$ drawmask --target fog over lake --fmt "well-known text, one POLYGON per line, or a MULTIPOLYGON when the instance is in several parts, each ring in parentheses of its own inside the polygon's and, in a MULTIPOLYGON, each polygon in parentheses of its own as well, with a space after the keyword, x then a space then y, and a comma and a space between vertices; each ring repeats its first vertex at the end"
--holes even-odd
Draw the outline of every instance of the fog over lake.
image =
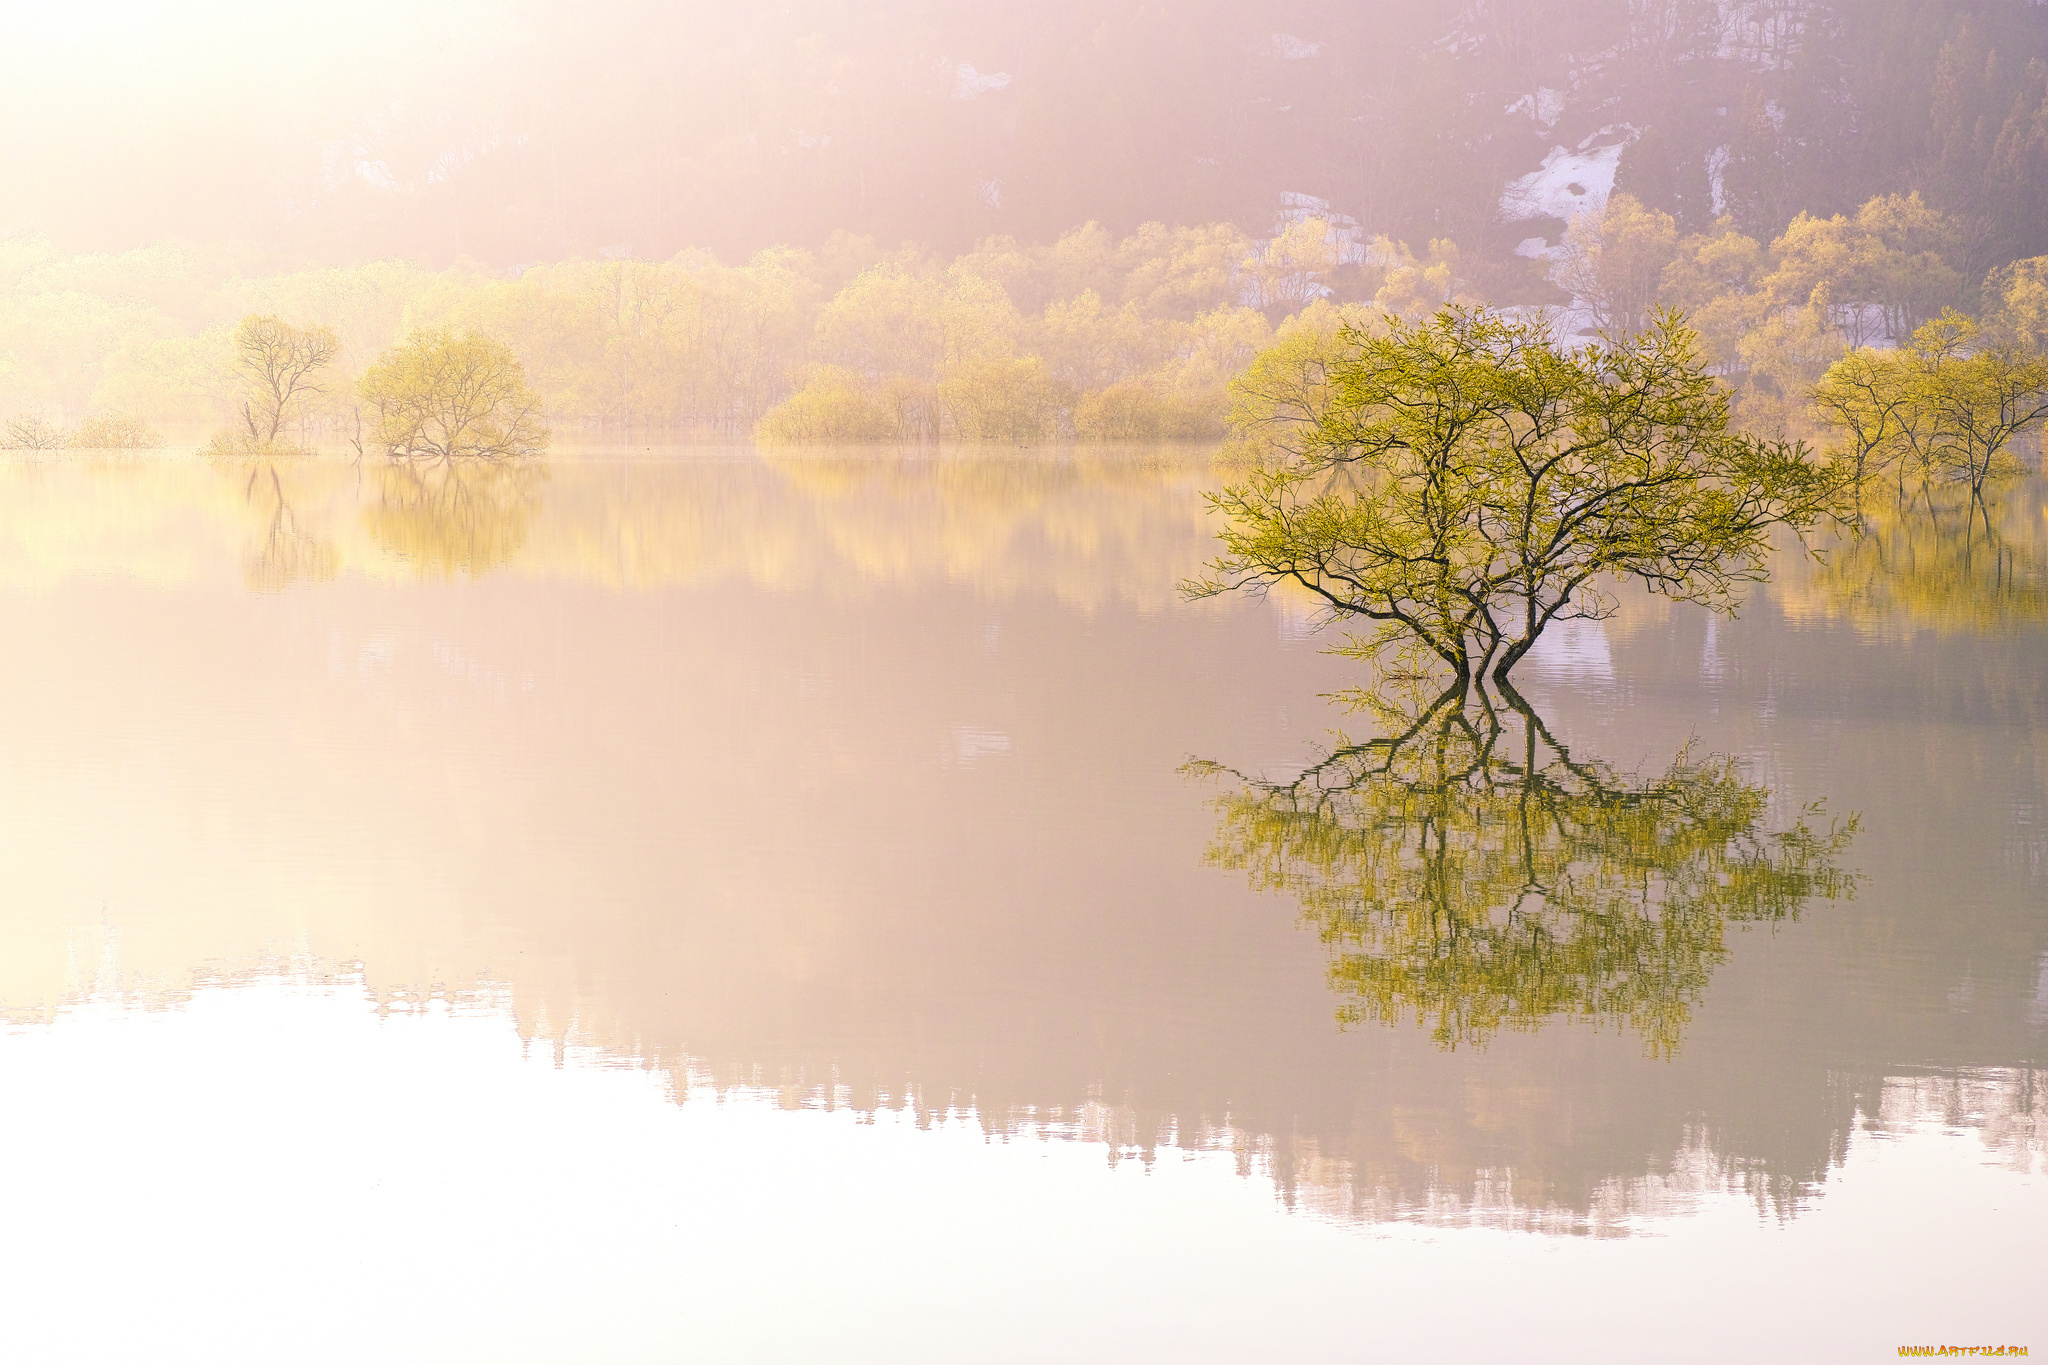
POLYGON ((0 534, 0 598, 17 660, 0 726, 9 904, 0 959, 0 1073, 19 1114, 3 1145, 22 1183, 8 1238, 13 1337, 44 1359, 256 1359, 275 1341, 294 1359, 786 1358, 952 1350, 968 1336, 1017 1359, 1083 1337, 1087 1355, 1348 1359, 1370 1348, 1457 1358, 1565 1358, 1591 1310, 1611 1342, 1701 1360, 1757 1340, 1874 1353, 1964 1322, 2024 1340, 2045 1234, 2040 1069, 2048 1023, 2048 937, 2042 924, 2047 543, 2038 482, 2014 493, 1995 575, 1789 563, 1734 622, 1645 599, 1550 642, 1517 681, 1573 759, 1652 776, 1682 751, 1731 757, 1780 830, 1812 802, 1857 827, 1836 858, 1853 884, 1770 923, 1717 922, 1667 1057, 1624 1017, 1576 1007, 1451 1047, 1415 1018, 1340 1020, 1344 939, 1215 859, 1228 782, 1185 770, 1191 758, 1286 781, 1359 720, 1324 696, 1354 680, 1297 600, 1186 604, 1174 589, 1208 555, 1210 456, 1182 447, 1063 454, 611 449, 564 453, 519 486, 409 502, 368 467, 326 456, 259 469, 171 455, 10 462, 0 534), (82 1324, 67 1304, 78 1282, 124 1286, 125 1312, 82 1324))

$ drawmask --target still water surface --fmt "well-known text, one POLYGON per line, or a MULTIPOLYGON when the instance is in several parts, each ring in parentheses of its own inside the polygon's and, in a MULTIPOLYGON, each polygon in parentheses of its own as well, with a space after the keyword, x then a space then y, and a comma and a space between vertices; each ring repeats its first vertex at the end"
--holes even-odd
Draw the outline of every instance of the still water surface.
POLYGON ((771 457, 706 450, 577 453, 534 473, 416 486, 335 460, 224 468, 190 457, 0 467, 0 616, 10 648, 0 726, 0 1090, 10 1198, 0 1260, 11 1359, 43 1361, 1066 1359, 1327 1360, 1879 1359, 1903 1344, 2013 1342, 2048 1351, 2048 1095, 2048 525, 2038 484, 2005 498, 1990 549, 1948 523, 1903 519, 1821 570, 1792 560, 1734 623, 1635 599, 1611 622, 1559 632, 1519 680, 1550 741, 1619 789, 1711 768, 1743 837, 1638 826, 1596 800, 1552 872, 1578 885, 1639 884, 1559 938, 1517 937, 1469 864, 1375 920, 1355 888, 1422 825, 1483 815, 1358 794, 1275 817, 1271 791, 1373 725, 1325 698, 1359 680, 1293 600, 1182 604, 1173 587, 1208 554, 1207 459, 1183 453, 771 457), (1749 888, 1799 824, 1836 836, 1827 870, 1767 916, 1749 888))

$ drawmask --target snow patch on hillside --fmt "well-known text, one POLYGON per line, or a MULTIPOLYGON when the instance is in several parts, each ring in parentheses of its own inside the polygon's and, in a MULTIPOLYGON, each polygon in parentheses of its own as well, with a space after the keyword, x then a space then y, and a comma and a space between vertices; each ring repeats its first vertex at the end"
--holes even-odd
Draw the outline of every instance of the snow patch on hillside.
POLYGON ((1616 144, 1575 151, 1557 145, 1545 158, 1539 169, 1510 182, 1500 197, 1499 206, 1503 221, 1514 222, 1543 218, 1569 220, 1582 213, 1602 214, 1611 193, 1625 144, 1616 144))
POLYGON ((1455 57, 1461 57, 1479 51, 1484 45, 1484 32, 1474 32, 1474 27, 1480 20, 1472 11, 1466 11, 1447 33, 1432 45, 1437 50, 1446 52, 1455 57))

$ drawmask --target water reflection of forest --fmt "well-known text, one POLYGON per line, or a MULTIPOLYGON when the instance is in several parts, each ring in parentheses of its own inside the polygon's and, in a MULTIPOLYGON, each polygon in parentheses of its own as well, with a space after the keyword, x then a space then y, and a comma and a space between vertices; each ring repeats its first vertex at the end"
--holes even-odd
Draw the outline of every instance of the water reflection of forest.
POLYGON ((2048 501, 2043 500, 2043 482, 2038 478, 1994 489, 1986 502, 1973 501, 1967 489, 1922 486, 1902 490, 1896 498, 1883 489, 1865 503, 1863 535, 1838 539, 1816 566, 1785 565, 1791 572, 1772 591, 1794 618, 1842 619, 1868 631, 1895 636, 1928 630, 1943 633, 2001 631, 2048 621, 2048 501))
MULTIPOLYGON (((555 461, 517 549, 458 592, 377 542, 364 515, 383 490, 342 463, 281 466, 277 482, 170 461, 102 479, 67 466, 0 507, 0 577, 24 671, 0 738, 17 780, 0 793, 0 842, 13 901, 0 1004, 21 1019, 108 994, 164 1004, 283 961, 321 964, 397 1008, 441 993, 508 1009, 534 1043, 583 1046, 695 1087, 758 1086, 798 1103, 969 1109, 993 1130, 1093 1137, 1143 1157, 1165 1143, 1233 1149, 1295 1199, 1343 1213, 1595 1230, 1700 1190, 1733 1187, 1797 1208, 1861 1124, 1947 1107, 2015 1151, 2037 1151, 2032 1072, 2007 1067, 1941 1099, 1941 1074, 2035 1056, 2040 862, 2008 813, 2048 793, 2030 702, 1950 729, 1941 703, 1895 703, 1879 684, 1900 677, 1937 700, 1953 655, 1976 650, 2001 676, 2024 677, 2037 634, 1960 635, 1940 654, 1869 644, 1870 663, 1844 669, 1839 639, 1752 611, 1721 637, 1740 660, 1711 695, 1733 728, 1697 753, 1782 754, 1761 772, 1670 760, 1706 712, 1696 622, 1681 615, 1613 634, 1614 667, 1639 700, 1612 715, 1536 691, 1554 816, 1543 875, 1616 895, 1647 867, 1626 836, 1659 830, 1699 912, 1672 919, 1615 908, 1612 935, 1557 932, 1577 984, 1552 956, 1447 959, 1485 988, 1452 1026, 1488 1025, 1487 1045, 1447 1052, 1407 1009, 1427 974, 1363 969, 1329 989, 1330 962, 1395 947, 1313 864, 1297 886, 1330 907, 1331 945, 1238 874, 1203 866, 1217 816, 1176 772, 1190 754, 1293 756, 1347 670, 1302 648, 1277 648, 1270 610, 1169 610, 1171 584, 1207 551, 1197 469, 1162 462, 758 461, 723 456, 680 465, 555 461), (1829 772, 1825 788, 1861 814, 1859 895, 1738 922, 1719 876, 1756 875, 1789 895, 1822 869, 1789 864, 1766 840, 1800 818, 1778 770, 1829 772), (279 505, 341 547, 340 585, 248 592, 247 557, 269 542, 279 505), (1386 998, 1403 1021, 1335 1027, 1336 1008, 1386 998), (1837 705, 1869 707, 1849 730, 1825 720, 1837 705), (1284 695, 1315 712, 1290 723, 1274 713, 1284 695), (1644 1056, 1677 1023, 1675 1056, 1644 1056), (1662 783, 1662 810, 1629 801, 1662 783)), ((1476 811, 1438 795, 1349 793, 1327 845, 1351 867, 1372 850, 1363 819, 1425 816, 1462 839, 1517 808, 1531 734, 1505 714, 1476 811)), ((1482 750, 1479 725, 1403 753, 1403 776, 1482 750)), ((1310 825, 1269 820, 1270 804, 1238 828, 1286 830, 1275 852, 1325 846, 1310 825)), ((1473 885, 1501 867, 1498 845, 1458 845, 1473 885)))
POLYGON ((695 450, 626 464, 598 458, 419 467, 323 458, 128 461, 116 477, 83 462, 13 463, 5 469, 21 496, 0 510, 0 574, 37 582, 79 573, 114 573, 167 583, 202 574, 209 541, 233 560, 247 585, 266 589, 340 574, 403 580, 507 573, 636 588, 735 580, 788 590, 861 592, 889 583, 965 580, 1004 594, 1047 591, 1083 607, 1122 599, 1162 608, 1173 600, 1173 584, 1206 554, 1208 526, 1196 491, 1209 476, 1207 454, 1182 447, 1098 448, 1072 455, 786 453, 763 459, 746 450, 695 450))
MULTIPOLYGON (((1082 606, 1118 597, 1164 607, 1177 581, 1209 554, 1208 523, 1196 492, 1215 478, 1205 454, 1182 447, 1097 448, 1072 456, 784 452, 757 459, 746 451, 699 451, 635 463, 523 462, 454 469, 362 464, 335 457, 203 461, 155 459, 9 463, 5 471, 18 495, 0 514, 0 574, 34 582, 85 571, 170 581, 196 573, 194 516, 233 539, 243 581, 265 590, 350 572, 376 577, 477 576, 499 570, 641 588, 735 577, 769 586, 845 591, 893 581, 966 580, 1006 593, 1046 589, 1082 606)), ((1840 539, 1818 563, 1784 555, 1767 595, 1794 620, 1843 620, 1877 633, 1979 632, 2048 620, 2048 484, 2036 477, 2001 489, 1983 506, 1952 490, 1913 489, 1911 497, 1871 499, 1864 536, 1840 539)))

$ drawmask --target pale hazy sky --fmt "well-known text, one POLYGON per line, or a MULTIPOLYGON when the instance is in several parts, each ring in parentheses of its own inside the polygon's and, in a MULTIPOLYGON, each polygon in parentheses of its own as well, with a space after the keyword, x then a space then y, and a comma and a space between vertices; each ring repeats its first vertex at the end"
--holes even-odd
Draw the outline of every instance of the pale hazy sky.
POLYGON ((84 141, 105 125, 106 114, 138 114, 173 125, 214 115, 256 124, 280 118, 321 120, 346 116, 351 107, 409 87, 464 83, 529 40, 545 7, 466 0, 355 0, 343 6, 280 5, 257 0, 101 0, 80 6, 15 4, 6 52, 0 59, 11 115, 32 119, 43 136, 84 141))
POLYGON ((14 3, 9 4, 9 40, 0 55, 0 232, 40 226, 52 199, 74 207, 66 219, 106 222, 110 236, 134 240, 155 236, 147 224, 114 222, 185 194, 231 200, 258 192, 249 170, 305 157, 367 116, 409 99, 460 106, 492 85, 491 72, 506 70, 537 47, 540 27, 567 14, 567 7, 457 0, 354 0, 345 6, 282 5, 260 0, 108 0, 72 5, 14 3))

